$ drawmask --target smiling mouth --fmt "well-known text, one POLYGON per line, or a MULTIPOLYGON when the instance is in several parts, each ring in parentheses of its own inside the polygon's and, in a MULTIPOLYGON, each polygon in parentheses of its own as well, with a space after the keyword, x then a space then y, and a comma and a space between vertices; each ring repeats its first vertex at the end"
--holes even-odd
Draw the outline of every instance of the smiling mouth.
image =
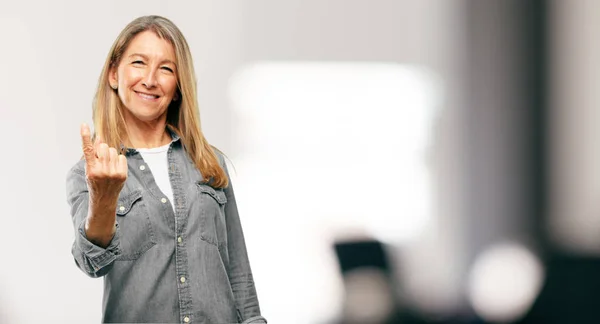
POLYGON ((154 95, 141 92, 134 91, 139 97, 145 100, 155 101, 155 100, 159 98, 159 96, 158 95, 154 95))

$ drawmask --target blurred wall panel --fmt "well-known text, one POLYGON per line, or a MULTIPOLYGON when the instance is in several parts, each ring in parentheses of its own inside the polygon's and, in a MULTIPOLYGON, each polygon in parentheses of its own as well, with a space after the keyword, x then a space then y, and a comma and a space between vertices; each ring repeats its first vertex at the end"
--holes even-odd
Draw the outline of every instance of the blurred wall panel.
MULTIPOLYGON (((466 145, 467 157, 464 165, 467 182, 467 243, 465 247, 471 265, 470 299, 477 315, 495 322, 509 322, 523 315, 533 303, 543 279, 543 271, 541 266, 534 271, 511 266, 503 270, 495 265, 480 273, 477 265, 483 262, 490 251, 499 250, 507 243, 530 258, 532 264, 538 264, 536 253, 543 255, 546 249, 546 238, 542 229, 545 218, 545 122, 546 2, 541 0, 498 0, 484 1, 470 0, 467 9, 468 60, 467 73, 466 145), (519 277, 522 284, 512 286, 519 277), (472 293, 485 290, 485 294, 472 293), (527 294, 521 302, 515 302, 527 294), (525 285, 530 291, 525 294, 525 285), (502 276, 508 279, 502 282, 502 276)), ((492 253, 489 260, 507 265, 510 259, 520 254, 509 251, 505 261, 492 253)), ((514 264, 522 266, 524 258, 514 264)))
POLYGON ((550 212, 549 230, 558 246, 572 252, 600 255, 600 147, 598 143, 600 136, 600 65, 598 61, 600 54, 600 2, 591 0, 579 1, 552 1, 552 58, 551 62, 553 71, 550 95, 551 105, 550 115, 551 119, 549 136, 553 144, 550 152, 552 192, 549 202, 550 212))
POLYGON ((465 165, 468 180, 469 248, 472 254, 486 245, 503 240, 526 241, 533 244, 538 241, 539 232, 536 228, 540 212, 539 204, 541 175, 537 172, 540 167, 541 121, 543 87, 540 78, 542 60, 539 27, 543 7, 540 1, 499 0, 495 1, 470 1, 468 22, 469 58, 468 74, 467 143, 469 157, 465 165))

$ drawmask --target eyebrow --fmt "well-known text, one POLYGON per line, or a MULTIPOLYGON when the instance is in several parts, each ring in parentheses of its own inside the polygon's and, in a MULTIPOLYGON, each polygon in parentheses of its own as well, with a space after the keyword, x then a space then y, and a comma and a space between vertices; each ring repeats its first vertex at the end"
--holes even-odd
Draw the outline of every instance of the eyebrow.
MULTIPOLYGON (((128 56, 128 58, 130 58, 134 56, 139 56, 143 58, 144 59, 148 60, 148 56, 143 54, 138 53, 134 53, 128 56)), ((168 60, 164 60, 160 63, 170 63, 174 65, 175 66, 177 66, 175 62, 172 61, 167 59, 168 60)))

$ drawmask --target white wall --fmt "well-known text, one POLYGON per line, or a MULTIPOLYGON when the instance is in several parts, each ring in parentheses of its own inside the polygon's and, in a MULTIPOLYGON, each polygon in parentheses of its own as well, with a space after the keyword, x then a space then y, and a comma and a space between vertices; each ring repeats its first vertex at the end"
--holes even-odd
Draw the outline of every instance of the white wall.
MULTIPOLYGON (((437 208, 444 211, 439 220, 441 230, 430 232, 416 248, 406 250, 406 261, 414 267, 440 268, 430 273, 441 292, 441 304, 459 295, 457 284, 461 269, 459 261, 442 267, 435 263, 461 259, 460 242, 461 187, 456 180, 460 178, 460 121, 462 49, 461 1, 321 0, 192 1, 4 1, 0 3, 0 134, 3 139, 4 153, 0 155, 0 196, 2 202, 0 240, 3 250, 0 272, 0 322, 22 323, 45 322, 75 323, 100 321, 101 281, 88 278, 77 269, 70 254, 73 231, 65 196, 65 174, 80 156, 79 123, 91 121, 91 103, 99 73, 108 50, 120 30, 132 19, 145 14, 161 14, 174 21, 186 36, 193 52, 199 83, 201 112, 205 134, 211 142, 233 156, 239 148, 230 133, 233 119, 230 100, 227 96, 230 77, 247 63, 272 60, 301 61, 381 61, 424 66, 439 74, 444 84, 444 102, 434 137, 437 180, 437 208)), ((267 260, 264 247, 249 245, 250 253, 258 260, 267 260)), ((263 303, 264 316, 277 318, 275 309, 263 303)), ((244 207, 240 206, 244 223, 252 222, 252 215, 244 214, 244 207)), ((263 235, 248 225, 247 237, 263 235)), ((261 282, 257 280, 259 294, 269 294, 260 288, 261 282)), ((257 278, 268 278, 265 273, 256 273, 257 278)), ((419 282, 428 282, 426 274, 419 282)), ((289 294, 291 308, 294 295, 289 294)))

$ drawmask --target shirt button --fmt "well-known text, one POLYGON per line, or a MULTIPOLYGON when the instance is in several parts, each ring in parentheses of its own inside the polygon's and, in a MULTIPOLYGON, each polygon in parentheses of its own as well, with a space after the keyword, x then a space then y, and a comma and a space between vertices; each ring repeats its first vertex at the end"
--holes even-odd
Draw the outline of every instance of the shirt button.
POLYGON ((125 207, 124 206, 120 206, 119 209, 120 211, 124 211, 125 209, 125 207))
POLYGON ((182 238, 180 237, 177 238, 178 243, 181 243, 182 242, 182 238))
POLYGON ((186 279, 186 278, 182 276, 180 279, 181 283, 185 283, 186 279))
POLYGON ((165 198, 161 198, 161 202, 164 203, 168 202, 167 201, 167 199, 165 198))
POLYGON ((143 171, 144 169, 145 171, 145 165, 142 165, 138 168, 143 171))
POLYGON ((185 318, 183 319, 185 323, 189 323, 190 320, 189 317, 185 316, 187 317, 183 317, 185 318))

